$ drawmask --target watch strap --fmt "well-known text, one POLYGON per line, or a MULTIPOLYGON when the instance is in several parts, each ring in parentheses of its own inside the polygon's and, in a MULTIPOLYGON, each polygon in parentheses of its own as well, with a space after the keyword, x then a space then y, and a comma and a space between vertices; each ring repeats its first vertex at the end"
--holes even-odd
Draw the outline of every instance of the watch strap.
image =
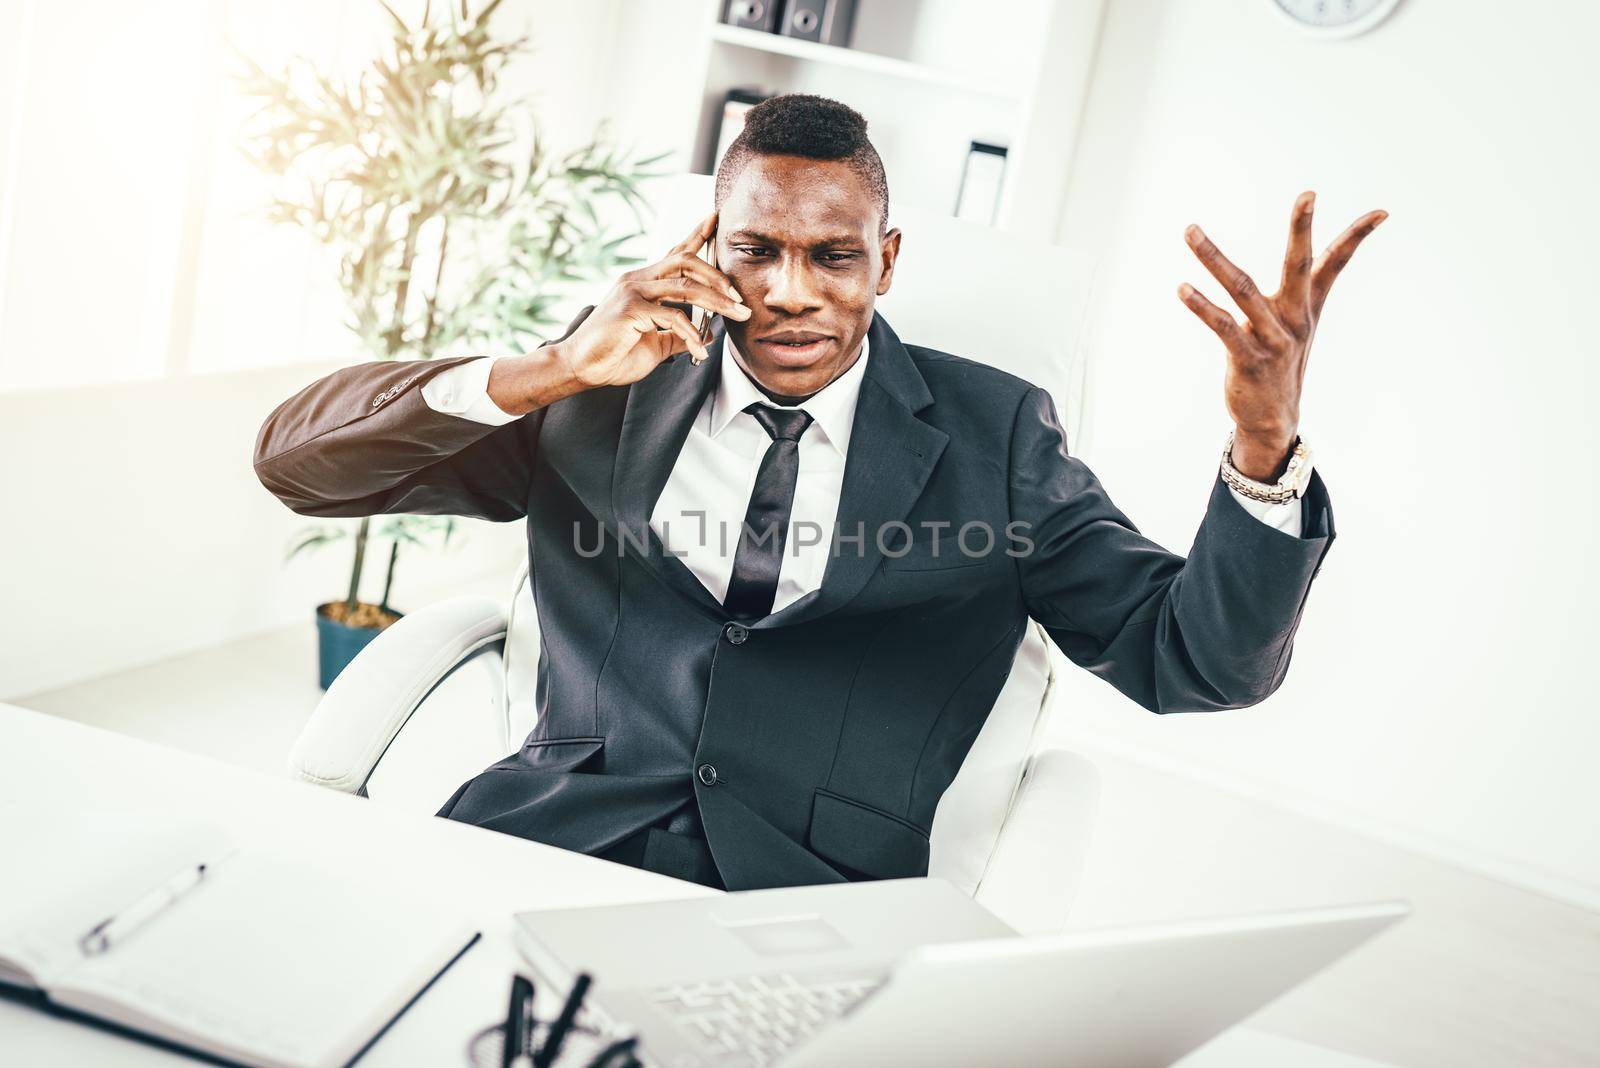
POLYGON ((1230 430, 1221 460, 1220 475, 1227 485, 1249 499, 1274 504, 1286 503, 1302 497, 1309 483, 1313 465, 1311 450, 1298 435, 1286 469, 1276 483, 1265 483, 1245 476, 1233 465, 1231 457, 1235 434, 1230 430))

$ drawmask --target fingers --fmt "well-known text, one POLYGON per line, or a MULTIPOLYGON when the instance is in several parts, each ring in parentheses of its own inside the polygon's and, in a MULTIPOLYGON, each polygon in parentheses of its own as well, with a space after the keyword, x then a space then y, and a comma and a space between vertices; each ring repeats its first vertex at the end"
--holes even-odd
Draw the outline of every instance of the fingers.
POLYGON ((1185 240, 1205 267, 1232 296, 1260 333, 1275 332, 1282 335, 1284 331, 1271 305, 1248 274, 1231 262, 1211 241, 1197 225, 1191 224, 1185 231, 1185 240))
POLYGON ((729 278, 719 270, 697 256, 682 254, 663 260, 641 273, 641 280, 666 279, 689 277, 711 288, 723 291, 736 302, 742 299, 729 278))
POLYGON ((623 280, 640 281, 686 276, 697 279, 704 285, 725 291, 736 302, 742 300, 730 278, 697 254, 714 235, 718 216, 714 211, 701 221, 690 235, 673 248, 659 261, 623 275, 623 280))
POLYGON ((1178 289, 1178 296, 1191 311, 1216 333, 1230 351, 1240 355, 1244 355, 1246 342, 1244 333, 1232 315, 1216 306, 1189 283, 1182 283, 1178 289))
POLYGON ((1312 251, 1312 236, 1315 195, 1314 191, 1305 191, 1298 196, 1291 213, 1290 232, 1278 296, 1287 296, 1290 307, 1300 308, 1308 304, 1310 279, 1313 256, 1312 251))
POLYGON ((648 305, 646 314, 657 330, 668 332, 676 336, 683 344, 670 346, 662 358, 683 351, 691 351, 697 363, 707 359, 709 354, 698 332, 694 328, 687 315, 678 310, 657 305, 648 305))
POLYGON ((694 305, 735 320, 742 321, 749 318, 751 313, 747 306, 728 295, 728 291, 721 287, 713 287, 695 279, 685 278, 666 278, 633 283, 633 287, 640 297, 652 303, 671 301, 694 305))
POLYGON ((698 224, 683 241, 673 247, 669 256, 685 253, 692 255, 699 251, 711 237, 715 233, 718 213, 714 211, 698 224))
POLYGON ((1320 309, 1333 282, 1348 262, 1361 242, 1386 218, 1388 213, 1382 210, 1374 210, 1360 217, 1326 248, 1312 265, 1310 289, 1313 309, 1320 309))

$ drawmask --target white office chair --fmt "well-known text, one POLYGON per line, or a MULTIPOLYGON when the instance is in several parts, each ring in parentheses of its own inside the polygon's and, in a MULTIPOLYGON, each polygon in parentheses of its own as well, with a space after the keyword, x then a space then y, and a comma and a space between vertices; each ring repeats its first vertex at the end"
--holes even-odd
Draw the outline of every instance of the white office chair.
MULTIPOLYGON (((536 723, 535 688, 540 632, 525 568, 515 581, 509 605, 484 597, 456 597, 409 614, 381 634, 343 671, 317 708, 291 751, 290 772, 306 781, 431 813, 437 810, 461 782, 518 748, 536 723)), ((1041 627, 1031 623, 1007 681, 982 731, 936 811, 931 835, 930 874, 949 879, 1013 926, 1029 934, 1060 931, 1079 880, 1100 785, 1092 763, 1067 751, 1040 748, 1053 694, 1052 648, 1041 627)), ((1071 412, 1070 334, 1061 330, 1063 306, 1076 309, 1075 322, 1087 298, 1086 273, 1071 256, 1052 246, 1033 246, 982 227, 897 208, 894 223, 906 231, 906 249, 893 291, 881 308, 905 341, 921 341, 1005 367, 1052 391, 1063 414, 1071 412), (1007 270, 946 270, 945 264, 1004 266, 1007 270), (1002 309, 1004 317, 961 309, 1002 309)), ((659 245, 665 248, 690 228, 710 198, 709 177, 685 176, 658 192, 659 245)))

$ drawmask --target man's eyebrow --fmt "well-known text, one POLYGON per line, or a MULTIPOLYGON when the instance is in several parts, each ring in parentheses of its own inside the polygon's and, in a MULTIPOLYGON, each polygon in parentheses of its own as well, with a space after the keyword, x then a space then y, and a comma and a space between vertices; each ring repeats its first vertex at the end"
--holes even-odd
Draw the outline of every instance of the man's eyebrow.
MULTIPOLYGON (((860 247, 863 243, 859 234, 838 234, 811 241, 808 247, 817 248, 848 246, 860 247)), ((770 245, 782 245, 782 241, 774 237, 751 230, 741 229, 726 236, 727 241, 744 240, 770 245)))

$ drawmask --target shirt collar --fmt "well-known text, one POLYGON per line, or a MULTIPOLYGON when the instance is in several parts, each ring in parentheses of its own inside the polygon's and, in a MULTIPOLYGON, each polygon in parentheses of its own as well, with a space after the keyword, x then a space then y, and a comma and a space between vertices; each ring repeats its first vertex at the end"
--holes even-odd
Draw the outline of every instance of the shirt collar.
MULTIPOLYGON (((796 407, 806 411, 841 456, 847 455, 855 411, 869 354, 867 337, 863 337, 859 356, 845 372, 796 407)), ((775 408, 792 407, 775 404, 758 390, 735 359, 733 340, 725 334, 718 387, 711 398, 709 435, 716 438, 751 402, 759 402, 775 408)))

